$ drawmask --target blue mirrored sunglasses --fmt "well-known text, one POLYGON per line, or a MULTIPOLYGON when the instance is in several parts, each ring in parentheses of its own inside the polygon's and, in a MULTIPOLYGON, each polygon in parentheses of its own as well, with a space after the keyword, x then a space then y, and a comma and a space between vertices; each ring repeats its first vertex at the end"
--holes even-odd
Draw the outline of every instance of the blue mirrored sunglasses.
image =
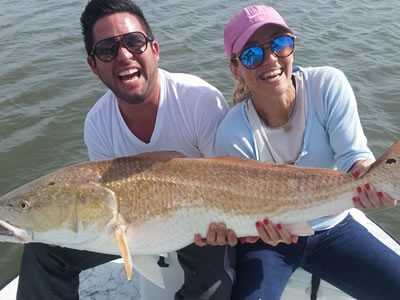
POLYGON ((116 58, 118 54, 120 47, 124 47, 130 52, 134 54, 140 54, 144 52, 147 48, 149 42, 153 41, 153 38, 149 36, 145 36, 142 32, 131 32, 128 33, 112 37, 101 40, 96 43, 90 55, 94 55, 104 62, 109 62, 116 58))
MULTIPOLYGON (((293 53, 294 49, 294 44, 295 36, 289 35, 282 35, 275 38, 266 42, 259 44, 251 45, 245 48, 241 53, 238 58, 242 62, 243 66, 249 69, 255 69, 263 63, 265 54, 265 48, 271 48, 272 53, 279 58, 283 58, 287 57, 293 53)), ((237 60, 237 57, 232 58, 237 60)))

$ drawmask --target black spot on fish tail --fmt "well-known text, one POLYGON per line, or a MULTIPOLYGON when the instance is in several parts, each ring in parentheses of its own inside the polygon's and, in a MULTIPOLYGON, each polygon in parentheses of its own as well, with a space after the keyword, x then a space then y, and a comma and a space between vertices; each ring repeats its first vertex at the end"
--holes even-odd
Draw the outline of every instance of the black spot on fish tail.
POLYGON ((159 259, 157 263, 160 267, 164 267, 164 268, 169 266, 169 265, 167 262, 166 264, 165 257, 161 256, 159 256, 159 259))
POLYGON ((392 164, 397 162, 396 159, 392 158, 390 158, 386 160, 385 163, 388 164, 392 164))

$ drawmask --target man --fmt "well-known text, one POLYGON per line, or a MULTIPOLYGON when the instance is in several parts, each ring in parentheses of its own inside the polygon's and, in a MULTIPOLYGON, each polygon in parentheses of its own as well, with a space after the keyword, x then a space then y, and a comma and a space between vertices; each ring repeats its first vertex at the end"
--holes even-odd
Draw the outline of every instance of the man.
MULTIPOLYGON (((141 10, 130 0, 92 0, 87 5, 81 17, 81 22, 87 55, 87 61, 91 69, 109 89, 98 101, 87 115, 85 122, 84 137, 91 160, 106 159, 152 151, 173 150, 192 157, 212 156, 216 127, 229 109, 221 93, 215 88, 199 78, 184 74, 173 74, 158 68, 159 47, 141 10)), ((79 275, 80 271, 117 258, 116 256, 68 249, 41 244, 28 244, 25 248, 21 266, 17 299, 78 299, 79 275)), ((230 299, 233 274, 229 264, 233 248, 208 246, 200 247, 193 244, 177 252, 178 258, 184 270, 184 285, 175 295, 175 299, 230 299)), ((204 242, 196 241, 198 245, 211 244, 224 244, 230 241, 223 230, 211 230, 204 242)))

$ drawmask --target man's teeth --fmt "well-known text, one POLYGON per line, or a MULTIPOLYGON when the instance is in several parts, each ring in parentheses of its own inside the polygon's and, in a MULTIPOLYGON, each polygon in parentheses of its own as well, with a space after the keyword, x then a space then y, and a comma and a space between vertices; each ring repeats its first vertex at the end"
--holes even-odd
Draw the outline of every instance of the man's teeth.
POLYGON ((136 69, 131 69, 123 71, 118 74, 120 76, 127 76, 132 75, 136 73, 138 73, 138 69, 134 68, 136 69))

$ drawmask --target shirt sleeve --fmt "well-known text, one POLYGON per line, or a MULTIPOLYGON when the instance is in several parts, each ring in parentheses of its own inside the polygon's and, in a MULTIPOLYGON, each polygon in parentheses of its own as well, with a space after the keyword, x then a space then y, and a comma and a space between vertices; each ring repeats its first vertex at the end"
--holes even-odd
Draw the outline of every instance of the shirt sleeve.
POLYGON ((195 127, 197 146, 204 157, 205 156, 215 156, 215 152, 214 148, 215 138, 217 128, 221 121, 227 113, 229 109, 229 107, 222 94, 216 89, 209 89, 203 93, 196 105, 195 112, 195 127))
POLYGON ((368 158, 375 158, 367 145, 367 139, 364 133, 359 116, 356 98, 349 82, 343 72, 337 69, 331 68, 326 68, 326 76, 331 76, 322 81, 322 89, 325 93, 323 99, 324 110, 324 115, 326 130, 329 136, 329 141, 334 153, 334 158, 337 164, 338 169, 342 171, 349 171, 353 164, 358 160, 364 160, 368 158))

